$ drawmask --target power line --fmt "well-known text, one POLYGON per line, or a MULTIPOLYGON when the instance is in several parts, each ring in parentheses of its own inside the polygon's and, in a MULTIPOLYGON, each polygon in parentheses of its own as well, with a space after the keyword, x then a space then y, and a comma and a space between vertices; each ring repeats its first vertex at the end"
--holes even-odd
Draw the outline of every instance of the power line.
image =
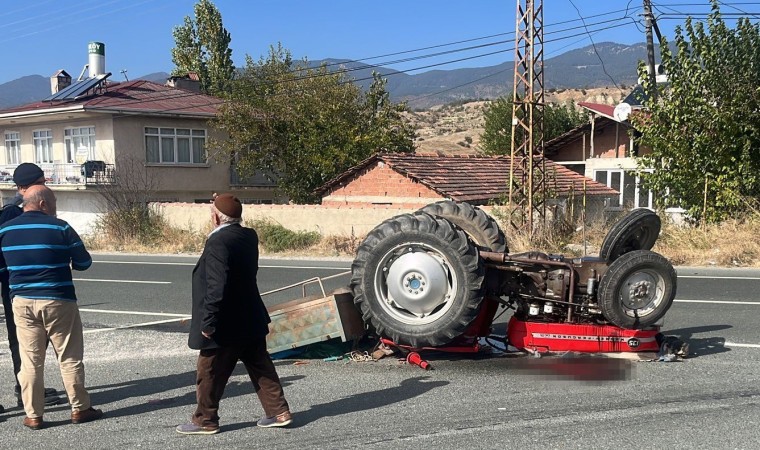
MULTIPOLYGON (((514 69, 508 68, 510 69, 501 70, 482 77, 475 80, 451 87, 446 89, 421 96, 414 99, 415 101, 421 99, 427 98, 457 89, 483 80, 509 71, 514 69)), ((562 50, 587 39, 585 36, 583 38, 572 42, 564 46, 558 48, 546 54, 546 56, 552 55, 558 53, 562 50)), ((604 30, 598 30, 591 33, 592 35, 604 30)), ((634 25, 637 22, 633 21, 634 25)), ((631 3, 629 0, 629 4, 631 3)))
POLYGON ((602 70, 608 77, 612 82, 615 87, 618 88, 622 95, 624 94, 623 89, 619 87, 617 82, 614 79, 607 71, 603 60, 599 54, 592 36, 586 26, 585 20, 577 6, 575 4, 573 0, 568 0, 577 12, 580 18, 584 25, 584 29, 585 29, 589 39, 591 41, 594 51, 602 65, 602 70))
MULTIPOLYGON (((73 24, 92 20, 96 18, 105 16, 136 7, 155 1, 156 0, 144 0, 139 2, 135 1, 128 2, 127 5, 119 8, 106 8, 105 12, 87 17, 81 17, 81 13, 79 12, 58 16, 53 19, 41 22, 42 23, 47 23, 51 22, 58 23, 58 25, 52 25, 44 27, 40 27, 35 31, 30 32, 23 34, 16 34, 9 38, 0 41, 0 43, 12 41, 21 38, 48 32, 51 30, 63 27, 69 27, 73 24), (66 20, 61 20, 61 17, 67 17, 70 16, 77 16, 77 18, 66 20)), ((105 4, 100 4, 95 7, 87 9, 102 9, 102 6, 116 3, 120 0, 113 0, 105 4)))
MULTIPOLYGON (((372 65, 364 65, 348 68, 344 68, 336 73, 345 73, 363 70, 372 69, 376 67, 420 60, 438 56, 442 56, 469 50, 504 44, 512 41, 505 40, 463 48, 450 50, 391 61, 386 61, 372 65)), ((617 26, 619 22, 631 18, 627 16, 623 16, 615 19, 611 19, 580 26, 570 27, 546 33, 547 35, 559 34, 574 30, 584 28, 585 32, 580 34, 588 34, 588 26, 593 26, 612 23, 613 25, 596 30, 594 32, 602 31, 617 26)), ((403 73, 430 68, 453 63, 492 55, 514 50, 514 48, 504 49, 471 57, 467 57, 436 64, 432 64, 402 71, 403 73)), ((326 75, 319 73, 310 74, 299 76, 292 80, 286 80, 282 82, 297 81, 310 78, 315 78, 326 75)), ((305 69, 300 67, 290 71, 290 73, 297 73, 305 69)), ((579 34, 575 34, 567 37, 572 37, 580 35, 579 34)), ((544 42, 551 42, 555 40, 548 40, 544 42)))
POLYGON ((760 19, 760 16, 753 14, 751 14, 737 7, 722 1, 718 0, 718 3, 722 5, 727 7, 732 8, 744 14, 750 15, 751 16, 757 19, 760 19))
MULTIPOLYGON (((511 31, 457 41, 441 44, 396 52, 375 56, 353 59, 350 61, 357 62, 364 62, 387 57, 413 53, 456 45, 504 36, 510 36, 514 35, 514 30, 511 31)), ((630 8, 626 8, 597 14, 586 17, 593 18, 616 14, 623 12, 627 14, 630 8)), ((563 24, 577 22, 579 19, 571 19, 563 21, 557 22, 545 25, 545 28, 561 25, 563 24)), ((326 64, 325 67, 330 67, 343 64, 343 62, 335 62, 337 63, 326 64)), ((387 63, 378 63, 375 65, 381 65, 387 63)))
MULTIPOLYGON (((617 11, 599 14, 590 17, 600 17, 614 13, 625 12, 624 16, 618 18, 605 20, 589 24, 585 24, 585 19, 581 16, 582 26, 568 27, 553 31, 546 34, 560 34, 580 28, 584 28, 584 32, 559 37, 552 39, 545 40, 545 43, 556 42, 583 35, 589 36, 596 33, 609 29, 617 27, 619 22, 627 19, 631 19, 631 24, 636 22, 628 15, 631 8, 627 7, 626 9, 617 11), (610 25, 589 31, 589 26, 604 24, 612 23, 610 25)), ((480 58, 496 54, 510 52, 514 51, 514 47, 487 53, 421 66, 415 67, 411 69, 396 71, 383 75, 383 77, 391 76, 403 73, 407 73, 429 68, 480 58)), ((479 48, 503 44, 508 41, 500 41, 496 42, 441 52, 404 59, 403 61, 412 61, 435 56, 439 56, 479 48)), ((329 72, 310 75, 287 80, 279 81, 283 82, 299 81, 308 78, 313 78, 319 76, 326 76, 335 75, 335 72, 329 72)), ((130 101, 128 104, 132 105, 154 101, 152 98, 130 101)), ((177 95, 163 98, 165 100, 195 95, 192 93, 182 93, 177 95)), ((193 105, 194 107, 213 106, 223 103, 223 99, 209 103, 200 105, 193 105)), ((476 80, 464 84, 464 85, 471 84, 480 80, 503 72, 499 71, 476 80)), ((343 71, 344 72, 372 68, 377 66, 365 66, 343 71)), ((369 80, 373 77, 364 77, 366 78, 355 79, 344 81, 347 82, 355 82, 369 80)), ((184 106, 176 108, 167 108, 156 112, 164 111, 168 112, 185 108, 184 106)), ((557 23, 574 23, 580 19, 573 19, 557 23)), ((410 50, 403 52, 396 52, 395 54, 409 53, 416 50, 410 50)), ((438 46, 433 46, 430 48, 435 48, 445 46, 450 44, 442 44, 438 46)), ((465 41, 473 41, 481 38, 473 38, 465 41)), ((307 69, 301 68, 292 72, 296 72, 307 69)), ((617 83, 610 77, 615 85, 618 89, 617 83)), ((390 64, 394 62, 386 62, 380 64, 390 64)))
MULTIPOLYGON (((418 67, 402 71, 398 71, 384 75, 382 77, 390 76, 443 65, 464 60, 478 58, 486 55, 476 55, 471 57, 418 67)), ((571 35, 560 37, 550 40, 546 40, 545 43, 556 42, 587 34, 584 32, 571 35)), ((214 106, 225 103, 225 100, 219 99, 211 102, 197 105, 193 105, 193 107, 214 106)), ((166 96, 161 99, 166 100, 194 95, 193 93, 188 93, 184 92, 175 96, 166 96)), ((614 24, 595 30, 590 33, 596 33, 617 27, 618 25, 614 24)), ((176 108, 166 108, 159 110, 154 112, 170 112, 179 110, 185 108, 185 106, 176 108)), ((136 100, 125 104, 131 105, 153 101, 153 99, 146 99, 144 100, 136 100)), ((344 81, 343 83, 351 83, 361 81, 371 80, 371 77, 362 78, 344 81)), ((501 53, 514 51, 514 48, 510 48, 491 53, 501 53)), ((326 76, 335 75, 335 73, 327 73, 319 76, 326 76)), ((297 81, 292 79, 290 80, 282 81, 282 83, 286 82, 297 81)), ((488 76, 494 76, 499 73, 493 73, 488 76)), ((629 23, 622 26, 631 25, 629 23)))

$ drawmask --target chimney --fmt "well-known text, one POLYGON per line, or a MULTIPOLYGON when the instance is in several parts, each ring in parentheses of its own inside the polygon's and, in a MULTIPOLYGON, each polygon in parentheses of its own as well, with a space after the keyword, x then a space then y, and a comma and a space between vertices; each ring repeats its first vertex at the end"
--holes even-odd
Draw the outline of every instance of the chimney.
POLYGON ((100 42, 90 42, 88 45, 88 60, 89 76, 90 78, 105 74, 105 45, 100 42))
POLYGON ((71 85, 71 77, 65 70, 61 69, 54 74, 50 77, 51 89, 51 94, 55 94, 60 91, 71 85))
POLYGON ((190 72, 183 76, 172 76, 167 80, 166 85, 170 87, 181 89, 193 92, 200 93, 200 80, 198 74, 194 72, 190 72))

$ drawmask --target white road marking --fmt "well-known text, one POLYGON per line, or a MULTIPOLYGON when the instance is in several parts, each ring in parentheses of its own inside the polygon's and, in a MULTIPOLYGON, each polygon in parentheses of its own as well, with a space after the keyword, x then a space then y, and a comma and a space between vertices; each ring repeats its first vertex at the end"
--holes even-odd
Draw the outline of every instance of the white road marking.
POLYGON ((83 312, 102 313, 109 314, 138 315, 154 316, 163 317, 174 317, 185 318, 190 316, 187 314, 166 313, 156 312, 134 311, 112 310, 93 309, 85 308, 80 308, 79 311, 83 312))
POLYGON ((73 278, 74 281, 102 282, 121 283, 146 284, 170 284, 173 282, 165 281, 156 281, 134 280, 128 280, 106 279, 100 279, 78 278, 73 278))
MULTIPOLYGON (((165 265, 188 266, 195 266, 196 263, 166 262, 131 261, 112 261, 93 261, 93 263, 108 264, 129 264, 152 265, 165 265)), ((294 269, 313 269, 336 270, 346 270, 350 267, 333 267, 311 266, 298 266, 276 265, 260 265, 259 268, 271 268, 294 269)))
POLYGON ((350 267, 346 267, 342 268, 340 267, 331 267, 309 266, 293 266, 271 265, 260 265, 259 268, 274 268, 297 269, 314 269, 335 270, 339 270, 343 271, 346 270, 350 270, 350 267))
MULTIPOLYGON (((97 333, 107 331, 111 331, 163 324, 192 319, 190 315, 186 314, 160 313, 137 311, 98 310, 100 309, 79 308, 80 313, 81 312, 115 314, 136 315, 142 315, 164 317, 173 317, 175 318, 142 323, 132 324, 114 327, 94 329, 87 329, 82 332, 86 334, 97 333)), ((0 341, 0 345, 7 345, 10 343, 7 341, 0 341)))
POLYGON ((692 275, 678 275, 678 278, 682 278, 705 279, 721 279, 744 280, 760 280, 760 277, 753 277, 731 276, 714 276, 692 275))
POLYGON ((707 300, 702 300, 680 299, 675 299, 674 302, 693 303, 721 304, 745 305, 760 305, 760 302, 746 301, 747 302, 739 301, 729 301, 707 300))
POLYGON ((159 262, 137 261, 115 261, 105 260, 101 261, 95 260, 94 259, 93 264, 97 263, 100 264, 129 264, 152 265, 166 265, 189 266, 195 266, 196 263, 169 262, 159 262))
POLYGON ((746 344, 729 342, 725 342, 724 345, 726 347, 735 347, 754 348, 760 348, 760 344, 746 344))
POLYGON ((188 316, 183 318, 169 319, 157 321, 143 323, 133 324, 121 326, 108 328, 92 329, 86 330, 82 333, 89 334, 126 329, 156 325, 188 320, 191 318, 188 316))

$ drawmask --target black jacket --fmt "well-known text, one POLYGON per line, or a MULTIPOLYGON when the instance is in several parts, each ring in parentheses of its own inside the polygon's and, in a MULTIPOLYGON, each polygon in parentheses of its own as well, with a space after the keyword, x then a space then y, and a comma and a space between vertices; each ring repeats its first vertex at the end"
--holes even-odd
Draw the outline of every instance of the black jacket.
POLYGON ((257 284, 258 258, 258 236, 254 230, 237 224, 232 224, 219 229, 208 238, 203 252, 193 272, 192 279, 192 317, 188 344, 191 349, 207 349, 243 345, 247 345, 251 340, 260 338, 268 334, 268 325, 271 321, 260 295, 257 284), (202 330, 214 331, 210 340, 201 334, 202 330))
MULTIPOLYGON (((21 215, 23 211, 21 207, 17 206, 18 194, 12 201, 11 203, 4 205, 0 211, 0 225, 1 225, 21 215)), ((10 304, 10 292, 8 280, 9 280, 9 274, 7 270, 0 272, 0 295, 4 303, 10 304)))

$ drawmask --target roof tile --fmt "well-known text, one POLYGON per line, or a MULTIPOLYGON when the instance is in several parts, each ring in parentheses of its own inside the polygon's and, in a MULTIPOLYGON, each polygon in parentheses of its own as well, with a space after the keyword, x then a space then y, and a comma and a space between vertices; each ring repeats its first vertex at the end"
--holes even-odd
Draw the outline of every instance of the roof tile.
MULTIPOLYGON (((465 201, 482 204, 509 193, 510 157, 482 157, 469 155, 465 157, 428 155, 397 153, 379 153, 363 161, 319 188, 316 192, 323 195, 345 183, 376 161, 382 161, 398 172, 405 175, 437 192, 444 197, 450 198, 456 201, 465 201)), ((550 160, 545 158, 544 162, 550 181, 546 187, 558 197, 568 197, 572 192, 581 193, 585 183, 586 194, 590 196, 617 196, 618 192, 550 160)), ((517 171, 515 176, 522 178, 522 171, 517 171)))

